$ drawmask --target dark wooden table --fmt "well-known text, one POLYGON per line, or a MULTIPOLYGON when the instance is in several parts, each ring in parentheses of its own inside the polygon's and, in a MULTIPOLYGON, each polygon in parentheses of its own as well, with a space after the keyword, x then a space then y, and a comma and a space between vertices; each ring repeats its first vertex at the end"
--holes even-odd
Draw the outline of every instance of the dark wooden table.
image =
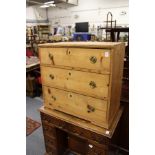
POLYGON ((30 65, 26 65, 26 71, 27 73, 35 70, 40 68, 40 63, 34 63, 30 65))
POLYGON ((111 38, 112 43, 113 42, 117 42, 118 41, 120 37, 120 33, 123 32, 127 32, 128 34, 128 42, 129 40, 129 27, 123 27, 109 28, 104 27, 99 29, 105 29, 106 32, 110 32, 111 36, 110 34, 111 38), (117 36, 115 40, 115 37, 115 33, 117 33, 117 36))
MULTIPOLYGON (((129 29, 128 27, 117 27, 119 28, 115 27, 117 28, 112 28, 108 29, 110 28, 106 29, 106 31, 111 33, 111 39, 113 42, 116 41, 117 41, 118 41, 120 37, 120 33, 122 32, 126 32, 129 33, 129 29), (115 39, 115 32, 117 32, 117 36, 116 40, 115 39)), ((128 35, 128 40, 129 38, 129 34, 128 35)))
POLYGON ((40 96, 41 92, 41 84, 39 84, 36 80, 36 78, 40 76, 40 64, 39 62, 37 63, 33 63, 29 65, 26 65, 26 95, 30 97, 40 96))
POLYGON ((123 109, 120 109, 120 110, 116 118, 113 122, 112 126, 108 130, 100 127, 95 126, 88 122, 66 114, 59 112, 55 110, 45 109, 44 107, 40 107, 40 112, 42 123, 44 138, 45 141, 46 155, 66 155, 70 153, 71 151, 73 155, 108 155, 111 149, 112 150, 113 150, 115 145, 113 144, 117 139, 118 134, 117 133, 118 124, 122 114, 123 109))

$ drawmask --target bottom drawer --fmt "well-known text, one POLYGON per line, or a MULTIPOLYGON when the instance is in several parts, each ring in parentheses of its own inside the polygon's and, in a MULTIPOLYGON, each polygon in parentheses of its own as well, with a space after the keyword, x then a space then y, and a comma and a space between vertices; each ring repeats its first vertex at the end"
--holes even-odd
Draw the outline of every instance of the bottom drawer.
POLYGON ((48 146, 46 146, 46 154, 44 155, 58 155, 58 154, 55 148, 48 146))
POLYGON ((54 137, 52 138, 56 137, 56 131, 55 127, 51 126, 48 124, 42 121, 42 124, 44 135, 46 135, 50 137, 54 137))
POLYGON ((88 151, 87 155, 107 155, 106 151, 107 152, 106 146, 98 144, 95 144, 91 142, 88 142, 88 151))
POLYGON ((69 135, 68 138, 68 148, 74 152, 79 153, 81 155, 86 155, 87 149, 87 141, 79 138, 75 136, 71 135, 69 135))
POLYGON ((88 141, 72 135, 69 135, 68 138, 68 148, 73 151, 81 155, 107 155, 107 147, 106 145, 96 144, 98 143, 88 141))
POLYGON ((51 137, 47 136, 44 135, 45 145, 51 147, 55 148, 56 146, 56 139, 51 137))
POLYGON ((107 107, 107 101, 79 94, 71 92, 61 90, 53 88, 43 86, 44 99, 45 101, 44 106, 47 108, 51 109, 55 109, 71 115, 84 119, 91 122, 96 125, 103 127, 105 127, 105 125, 107 125, 106 117, 107 107))
POLYGON ((97 147, 95 147, 90 149, 89 148, 87 155, 106 155, 106 151, 103 150, 97 147))

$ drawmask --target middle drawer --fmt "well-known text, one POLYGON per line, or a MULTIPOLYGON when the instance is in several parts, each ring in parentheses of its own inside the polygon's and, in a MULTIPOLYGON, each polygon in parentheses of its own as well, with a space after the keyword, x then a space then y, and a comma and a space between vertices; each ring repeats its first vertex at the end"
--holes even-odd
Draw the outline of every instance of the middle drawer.
POLYGON ((96 73, 85 72, 73 70, 63 69, 58 68, 54 68, 42 66, 41 68, 42 76, 42 81, 43 85, 47 86, 54 87, 62 89, 67 90, 78 93, 90 96, 103 99, 107 99, 108 98, 109 82, 109 75, 98 74, 96 73))

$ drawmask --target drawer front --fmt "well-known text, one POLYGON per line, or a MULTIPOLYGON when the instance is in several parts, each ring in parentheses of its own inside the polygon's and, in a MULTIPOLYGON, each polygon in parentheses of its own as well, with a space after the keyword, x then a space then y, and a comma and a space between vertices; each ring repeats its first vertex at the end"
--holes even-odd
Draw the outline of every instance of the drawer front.
POLYGON ((41 67, 42 79, 43 86, 44 85, 54 87, 67 90, 94 97, 97 97, 103 99, 107 99, 108 95, 109 81, 109 75, 105 75, 93 73, 79 71, 56 68, 46 67, 41 67))
POLYGON ((91 149, 90 148, 87 154, 88 155, 107 155, 106 152, 98 148, 93 149, 95 148, 91 149))
POLYGON ((55 128, 45 124, 45 123, 42 124, 44 135, 47 136, 55 138, 56 136, 56 129, 55 128))
POLYGON ((81 155, 86 155, 87 149, 87 141, 80 138, 76 137, 72 135, 69 135, 68 138, 68 148, 73 151, 80 154, 81 155))
POLYGON ((88 141, 88 144, 87 148, 88 146, 88 151, 87 155, 108 155, 106 154, 107 150, 106 146, 100 147, 102 146, 98 146, 92 143, 89 143, 88 141))
POLYGON ((45 107, 55 109, 75 116, 80 118, 96 123, 94 124, 99 124, 103 125, 103 121, 104 123, 106 120, 107 103, 108 102, 103 100, 90 97, 74 93, 53 88, 47 87, 44 86, 43 88, 45 104, 45 107))
POLYGON ((75 48, 41 48, 40 51, 40 56, 41 64, 44 65, 48 65, 63 66, 77 68, 81 68, 99 71, 104 72, 110 72, 110 50, 104 49, 93 49, 75 48))
POLYGON ((48 115, 41 112, 41 117, 43 125, 44 124, 51 124, 63 130, 65 130, 73 134, 75 134, 79 136, 87 138, 93 141, 95 141, 101 144, 108 145, 109 145, 110 141, 110 139, 106 137, 96 133, 80 127, 78 126, 76 126, 61 120, 54 117, 48 115))
POLYGON ((57 151, 55 150, 57 149, 49 146, 46 146, 46 154, 44 155, 58 155, 57 151))
POLYGON ((56 148, 54 147, 56 147, 56 138, 54 138, 44 135, 45 144, 50 147, 56 148))

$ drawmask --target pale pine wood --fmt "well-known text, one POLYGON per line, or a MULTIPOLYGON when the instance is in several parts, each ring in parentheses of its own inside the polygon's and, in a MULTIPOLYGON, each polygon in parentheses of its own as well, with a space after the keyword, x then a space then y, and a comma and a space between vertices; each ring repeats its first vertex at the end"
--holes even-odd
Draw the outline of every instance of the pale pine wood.
POLYGON ((45 67, 41 66, 42 81, 43 85, 48 86, 54 87, 67 90, 84 94, 90 96, 103 99, 107 99, 108 95, 109 81, 109 75, 105 75, 93 73, 77 71, 73 70, 69 70, 57 68, 45 67), (96 88, 91 88, 91 86, 89 85, 91 81, 94 81, 96 84, 96 88), (54 79, 52 79, 51 80, 50 75, 54 75, 54 79), (70 74, 72 75, 69 75, 70 74))
POLYGON ((68 67, 77 69, 78 68, 83 69, 87 69, 87 71, 91 70, 93 72, 110 73, 110 50, 108 49, 95 49, 73 48, 41 48, 40 52, 41 60, 41 65, 50 65, 54 67, 68 67), (94 63, 93 64, 90 60, 91 57, 96 57, 97 61, 94 63), (107 57, 105 56, 108 51, 109 56, 107 57), (50 55, 54 57, 53 58, 51 61, 50 55))
POLYGON ((110 81, 109 97, 110 95, 109 102, 111 104, 108 104, 108 121, 111 123, 119 109, 120 105, 121 90, 122 82, 123 73, 124 59, 125 48, 124 44, 121 44, 119 45, 113 49, 111 57, 112 57, 112 61, 111 66, 112 73, 110 77, 110 81))
POLYGON ((118 113, 114 119, 112 123, 112 124, 108 130, 102 127, 97 126, 92 124, 92 123, 89 122, 78 118, 61 112, 55 110, 47 109, 49 108, 44 108, 44 106, 42 106, 39 110, 39 111, 54 117, 69 123, 73 124, 73 125, 81 127, 88 130, 92 131, 101 135, 105 135, 103 136, 110 138, 112 137, 115 130, 122 114, 123 110, 122 106, 121 109, 120 107, 118 113))
POLYGON ((42 47, 69 47, 84 48, 98 48, 96 49, 103 48, 101 49, 110 48, 115 48, 113 47, 123 43, 119 42, 60 42, 58 43, 50 43, 40 44, 37 46, 42 47))
POLYGON ((51 109, 51 108, 54 109, 59 110, 72 115, 82 118, 91 122, 94 124, 99 125, 104 127, 104 126, 107 122, 106 123, 106 119, 107 101, 105 101, 100 99, 96 99, 91 97, 78 94, 70 92, 57 89, 48 87, 43 87, 44 97, 44 106, 51 109), (94 112, 92 112, 88 113, 88 105, 94 108, 95 109, 94 112))
MULTIPOLYGON (((69 42, 65 43, 57 43, 51 44, 41 45, 39 49, 41 57, 41 72, 43 85, 56 88, 74 93, 76 93, 90 97, 107 101, 106 117, 101 118, 96 121, 96 119, 93 123, 100 126, 104 126, 107 129, 111 127, 113 120, 117 117, 120 106, 120 102, 121 86, 122 78, 125 47, 125 43, 111 43, 103 42, 105 43, 87 42, 69 42), (87 61, 89 56, 89 51, 97 57, 97 60, 101 58, 101 51, 109 51, 108 55, 106 59, 102 59, 102 63, 99 64, 102 66, 97 65, 98 60, 95 64, 90 65, 87 61), (53 55, 54 56, 52 62, 48 62, 47 57, 48 49, 51 49, 52 47, 55 51, 53 55), (89 84, 90 81, 94 81, 98 87, 92 89, 89 84), (74 59, 74 61, 69 59, 65 54, 69 55, 68 54, 70 48, 70 55, 72 55, 74 59), (101 119, 106 119, 104 124, 99 123, 101 119), (52 80, 49 76, 51 74, 55 76, 52 80), (103 60, 107 60, 104 62, 103 64, 103 60), (81 59, 79 57, 82 55, 81 59)), ((59 109, 60 111, 67 112, 67 107, 65 111, 63 107, 63 110, 59 109)), ((73 111, 77 111, 77 107, 73 107, 73 111)), ((79 116, 84 119, 87 118, 85 113, 85 116, 79 116)), ((74 114, 78 117, 79 114, 74 114)), ((104 116, 104 109, 102 114, 104 116)), ((65 105, 65 102, 61 103, 65 105)), ((57 105, 54 107, 58 107, 57 105)))

